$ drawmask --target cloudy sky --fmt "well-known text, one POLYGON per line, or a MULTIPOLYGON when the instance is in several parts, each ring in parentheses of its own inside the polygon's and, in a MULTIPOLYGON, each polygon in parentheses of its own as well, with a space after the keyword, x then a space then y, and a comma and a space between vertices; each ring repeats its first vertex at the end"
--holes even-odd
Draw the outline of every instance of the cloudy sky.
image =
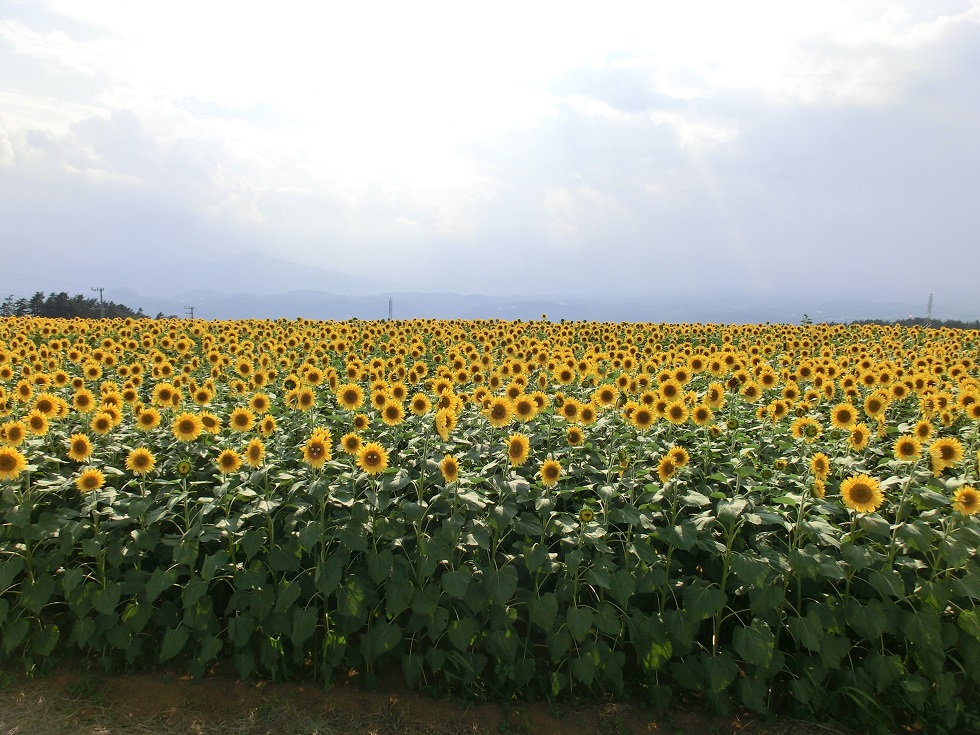
POLYGON ((407 284, 470 293, 594 293, 624 291, 774 293, 801 290, 875 296, 976 292, 980 252, 980 0, 665 2, 323 3, 232 0, 0 0, 0 292, 69 290, 101 276, 150 289, 162 257, 172 274, 255 251, 294 263, 407 284))

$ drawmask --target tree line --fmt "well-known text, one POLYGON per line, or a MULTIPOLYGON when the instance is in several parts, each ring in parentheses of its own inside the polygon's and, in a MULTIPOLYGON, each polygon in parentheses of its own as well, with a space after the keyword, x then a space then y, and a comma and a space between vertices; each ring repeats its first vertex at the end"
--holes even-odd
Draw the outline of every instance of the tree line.
POLYGON ((79 294, 70 296, 65 292, 45 294, 39 290, 29 298, 17 298, 9 294, 0 305, 0 317, 25 316, 52 318, 128 318, 147 318, 141 308, 135 311, 129 307, 110 301, 101 302, 97 299, 79 294))

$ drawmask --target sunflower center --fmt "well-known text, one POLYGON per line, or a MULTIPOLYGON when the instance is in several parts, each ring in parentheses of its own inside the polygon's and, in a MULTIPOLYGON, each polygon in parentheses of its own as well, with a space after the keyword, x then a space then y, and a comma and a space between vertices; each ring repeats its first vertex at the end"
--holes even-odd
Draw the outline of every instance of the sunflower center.
POLYGON ((2 454, 4 455, 0 455, 0 471, 5 472, 9 472, 13 470, 16 465, 14 457, 7 454, 2 454))
POLYGON ((850 491, 851 497, 856 504, 863 505, 870 503, 873 497, 872 489, 866 483, 858 483, 853 485, 850 491))
POLYGON ((377 452, 372 450, 365 454, 365 463, 369 466, 377 466, 380 462, 380 456, 377 452))

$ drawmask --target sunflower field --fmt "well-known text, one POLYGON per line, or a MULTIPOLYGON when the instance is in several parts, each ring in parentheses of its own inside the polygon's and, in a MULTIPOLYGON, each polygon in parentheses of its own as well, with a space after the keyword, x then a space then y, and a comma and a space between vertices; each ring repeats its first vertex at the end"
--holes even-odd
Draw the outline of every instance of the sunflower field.
POLYGON ((199 677, 223 665, 244 677, 332 679, 353 670, 369 681, 394 669, 419 690, 483 697, 559 698, 612 695, 661 706, 691 696, 717 707, 824 717, 848 712, 871 729, 905 723, 947 728, 977 725, 980 642, 978 543, 980 392, 977 331, 870 326, 686 325, 473 321, 314 321, 78 320, 7 318, 0 323, 0 658, 33 669, 70 654, 120 669, 162 663, 199 677))

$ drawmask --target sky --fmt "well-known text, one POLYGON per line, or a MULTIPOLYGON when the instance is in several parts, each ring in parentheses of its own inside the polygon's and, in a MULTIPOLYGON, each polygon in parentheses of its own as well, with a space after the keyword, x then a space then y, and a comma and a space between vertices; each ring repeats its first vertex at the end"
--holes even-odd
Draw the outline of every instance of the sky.
POLYGON ((68 284, 171 291, 205 276, 215 290, 247 291, 263 281, 263 267, 247 268, 251 252, 294 264, 298 273, 315 267, 412 289, 479 293, 607 294, 652 292, 689 298, 808 292, 877 298, 959 295, 980 317, 980 205, 980 0, 926 0, 914 2, 757 0, 664 2, 324 3, 229 0, 0 0, 0 293, 73 290, 68 284), (243 265, 225 280, 221 263, 243 265))

